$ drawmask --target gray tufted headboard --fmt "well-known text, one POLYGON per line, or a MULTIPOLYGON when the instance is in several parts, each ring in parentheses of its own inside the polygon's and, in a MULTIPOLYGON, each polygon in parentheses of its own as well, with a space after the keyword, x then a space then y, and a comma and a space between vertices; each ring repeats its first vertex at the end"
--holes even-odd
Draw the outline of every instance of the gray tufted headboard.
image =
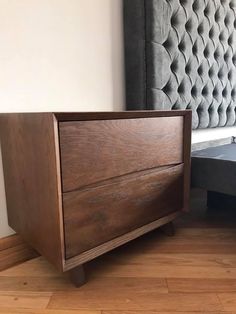
POLYGON ((193 110, 193 128, 208 128, 235 125, 236 121, 235 109, 236 103, 236 0, 124 0, 125 53, 126 71, 126 95, 127 109, 184 109, 188 108, 193 110))

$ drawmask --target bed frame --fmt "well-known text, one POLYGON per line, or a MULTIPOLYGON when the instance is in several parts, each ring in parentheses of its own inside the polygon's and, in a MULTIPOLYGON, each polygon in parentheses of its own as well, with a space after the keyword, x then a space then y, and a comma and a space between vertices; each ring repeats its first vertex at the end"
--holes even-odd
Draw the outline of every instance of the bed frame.
MULTIPOLYGON (((235 125, 236 119, 235 111, 236 103, 236 1, 220 0, 124 0, 125 61, 126 69, 126 104, 128 110, 154 109, 159 110, 192 109, 192 125, 193 129, 209 128, 231 126, 235 125)), ((234 187, 236 180, 236 158, 231 159, 231 153, 236 154, 236 144, 227 146, 219 145, 216 152, 210 148, 203 151, 194 152, 192 156, 192 186, 201 187, 214 192, 236 195, 234 187)))

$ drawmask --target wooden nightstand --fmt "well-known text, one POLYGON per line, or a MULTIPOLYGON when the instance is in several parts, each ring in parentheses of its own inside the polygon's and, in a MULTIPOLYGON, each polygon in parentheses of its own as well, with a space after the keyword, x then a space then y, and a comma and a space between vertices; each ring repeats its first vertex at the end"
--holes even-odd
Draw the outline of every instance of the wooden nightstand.
POLYGON ((61 271, 70 271, 75 284, 80 285, 84 280, 82 265, 86 262, 172 220, 182 211, 188 209, 190 166, 191 119, 191 111, 128 111, 130 112, 68 113, 36 113, 0 114, 0 129, 9 224, 18 233, 34 248, 45 257, 61 271))

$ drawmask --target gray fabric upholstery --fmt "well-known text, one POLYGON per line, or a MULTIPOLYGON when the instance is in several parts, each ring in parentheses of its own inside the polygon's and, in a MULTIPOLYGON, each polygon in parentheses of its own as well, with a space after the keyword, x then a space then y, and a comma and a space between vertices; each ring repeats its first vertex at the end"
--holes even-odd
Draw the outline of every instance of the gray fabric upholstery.
POLYGON ((235 111, 236 101, 236 0, 124 0, 125 55, 126 69, 126 95, 127 109, 193 109, 193 128, 208 128, 235 125, 236 119, 235 111))
POLYGON ((191 175, 192 187, 202 188, 207 190, 212 191, 228 194, 236 196, 236 144, 229 144, 225 145, 204 149, 199 151, 192 152, 192 168, 191 175))

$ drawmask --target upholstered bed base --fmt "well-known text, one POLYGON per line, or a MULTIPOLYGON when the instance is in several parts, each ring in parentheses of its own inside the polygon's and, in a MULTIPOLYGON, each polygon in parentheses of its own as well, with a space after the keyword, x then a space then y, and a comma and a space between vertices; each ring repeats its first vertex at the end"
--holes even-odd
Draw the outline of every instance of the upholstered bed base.
POLYGON ((215 209, 224 210, 235 210, 236 208, 236 196, 234 196, 222 193, 212 191, 208 191, 207 194, 207 208, 215 210, 215 209))
POLYGON ((192 152, 192 187, 202 188, 208 191, 208 207, 219 207, 223 208, 230 207, 234 206, 236 209, 236 144, 232 143, 215 147, 212 147, 197 151, 192 152))

